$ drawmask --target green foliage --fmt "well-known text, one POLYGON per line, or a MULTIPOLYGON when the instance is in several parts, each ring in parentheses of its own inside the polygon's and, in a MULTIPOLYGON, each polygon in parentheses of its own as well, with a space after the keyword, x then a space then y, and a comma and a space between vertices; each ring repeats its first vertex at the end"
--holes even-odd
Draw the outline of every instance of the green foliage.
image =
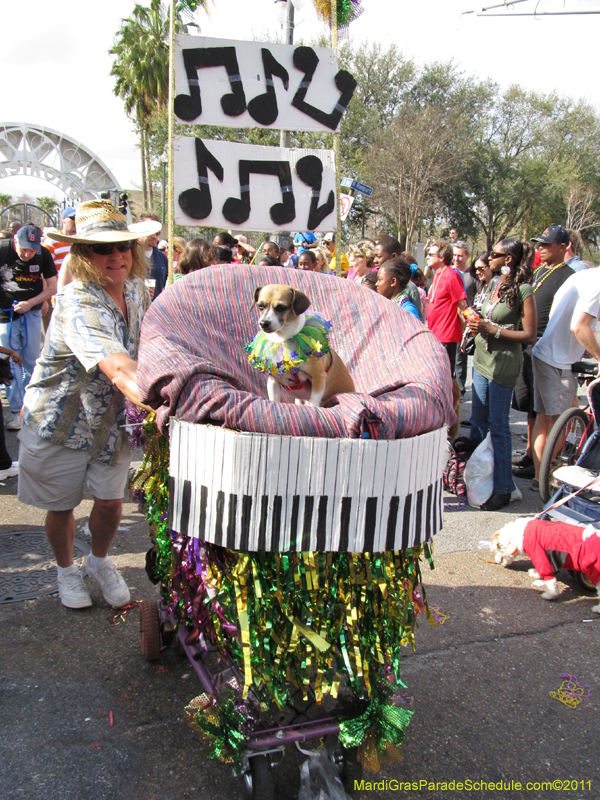
POLYGON ((0 193, 0 208, 5 208, 10 205, 12 204, 12 199, 13 201, 12 195, 7 194, 3 193, 0 193))

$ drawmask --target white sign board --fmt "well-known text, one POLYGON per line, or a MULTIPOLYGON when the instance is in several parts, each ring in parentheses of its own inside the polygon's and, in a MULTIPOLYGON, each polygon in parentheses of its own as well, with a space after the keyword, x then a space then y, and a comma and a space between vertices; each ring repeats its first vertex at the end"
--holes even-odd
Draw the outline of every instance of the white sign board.
POLYGON ((262 127, 289 130, 330 132, 336 130, 356 87, 356 81, 348 71, 338 69, 337 59, 332 49, 327 48, 217 39, 181 35, 176 37, 175 64, 175 115, 180 122, 236 128, 262 127))
POLYGON ((335 229, 337 224, 335 193, 335 158, 332 150, 280 148, 175 136, 174 157, 175 223, 183 225, 272 232, 277 230, 324 231, 335 229))
POLYGON ((343 222, 346 219, 353 204, 355 198, 353 196, 345 194, 340 194, 340 218, 343 222))

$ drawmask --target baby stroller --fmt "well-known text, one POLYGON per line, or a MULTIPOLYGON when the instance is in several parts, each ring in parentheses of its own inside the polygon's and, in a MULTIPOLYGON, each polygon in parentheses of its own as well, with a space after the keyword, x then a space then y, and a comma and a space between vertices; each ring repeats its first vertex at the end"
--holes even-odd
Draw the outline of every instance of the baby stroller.
MULTIPOLYGON (((588 436, 574 465, 559 466, 553 473, 553 482, 559 486, 544 507, 545 513, 542 518, 556 520, 571 524, 582 525, 590 524, 600 530, 600 480, 593 480, 600 477, 600 431, 597 424, 600 412, 600 377, 589 383, 587 392, 590 410, 596 425, 596 430, 588 436)), ((583 588, 591 590, 595 588, 584 574, 577 572, 575 575, 583 588)), ((556 571, 562 567, 561 554, 552 552, 548 555, 556 571)))
POLYGON ((234 765, 248 796, 268 800, 273 796, 271 769, 281 759, 286 744, 324 738, 326 758, 337 767, 346 786, 352 789, 360 764, 376 765, 390 744, 400 744, 412 712, 399 675, 401 647, 413 644, 417 614, 433 623, 420 582, 419 556, 430 559, 429 542, 442 525, 442 472, 447 459, 445 426, 452 418, 449 369, 443 349, 420 323, 376 294, 335 278, 285 269, 225 266, 204 270, 179 280, 153 304, 144 321, 137 380, 145 402, 163 401, 156 422, 167 438, 153 438, 155 470, 142 470, 133 487, 144 494, 155 542, 146 571, 161 584, 161 602, 144 601, 141 610, 142 649, 147 660, 157 658, 162 645, 175 638, 200 678, 203 692, 188 705, 188 714, 208 739, 212 756, 234 765), (256 316, 248 313, 257 285, 286 282, 308 294, 315 309, 333 322, 332 343, 354 378, 356 392, 338 396, 336 405, 324 408, 267 401, 265 376, 250 367, 243 347, 256 332, 256 316))

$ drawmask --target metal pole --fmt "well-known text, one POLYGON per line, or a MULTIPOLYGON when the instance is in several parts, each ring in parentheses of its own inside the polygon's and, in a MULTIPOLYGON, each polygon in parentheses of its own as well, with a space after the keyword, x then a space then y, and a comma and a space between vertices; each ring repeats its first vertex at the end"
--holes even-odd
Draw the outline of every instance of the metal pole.
MULTIPOLYGON (((293 45, 294 41, 294 7, 291 0, 287 0, 286 17, 286 43, 289 45, 293 45)), ((290 147, 290 131, 280 131, 280 147, 290 147)))
POLYGON ((166 210, 167 180, 167 162, 162 160, 162 217, 161 221, 164 226, 166 219, 166 210))
POLYGON ((170 0, 170 31, 169 54, 169 87, 168 110, 168 181, 167 204, 168 273, 167 286, 173 282, 173 259, 174 213, 174 179, 173 175, 174 159, 174 134, 175 120, 174 116, 175 72, 174 66, 175 48, 175 0, 170 0))
MULTIPOLYGON (((341 278, 342 242, 342 224, 340 212, 341 172, 341 135, 339 131, 333 134, 333 146, 335 158, 336 186, 336 197, 337 221, 335 249, 336 255, 336 275, 341 278)), ((331 0, 331 46, 334 50, 337 57, 338 41, 337 0, 331 0)))

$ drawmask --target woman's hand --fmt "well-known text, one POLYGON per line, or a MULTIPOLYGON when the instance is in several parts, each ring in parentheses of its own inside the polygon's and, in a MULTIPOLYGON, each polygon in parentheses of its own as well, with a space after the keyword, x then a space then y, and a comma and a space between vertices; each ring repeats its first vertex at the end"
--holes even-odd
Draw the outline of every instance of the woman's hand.
POLYGON ((498 326, 497 324, 480 318, 476 318, 468 321, 468 325, 471 332, 474 336, 479 333, 487 335, 496 333, 498 326))
POLYGON ((11 360, 20 366, 24 365, 23 364, 23 360, 20 354, 14 350, 10 350, 10 356, 11 360))

